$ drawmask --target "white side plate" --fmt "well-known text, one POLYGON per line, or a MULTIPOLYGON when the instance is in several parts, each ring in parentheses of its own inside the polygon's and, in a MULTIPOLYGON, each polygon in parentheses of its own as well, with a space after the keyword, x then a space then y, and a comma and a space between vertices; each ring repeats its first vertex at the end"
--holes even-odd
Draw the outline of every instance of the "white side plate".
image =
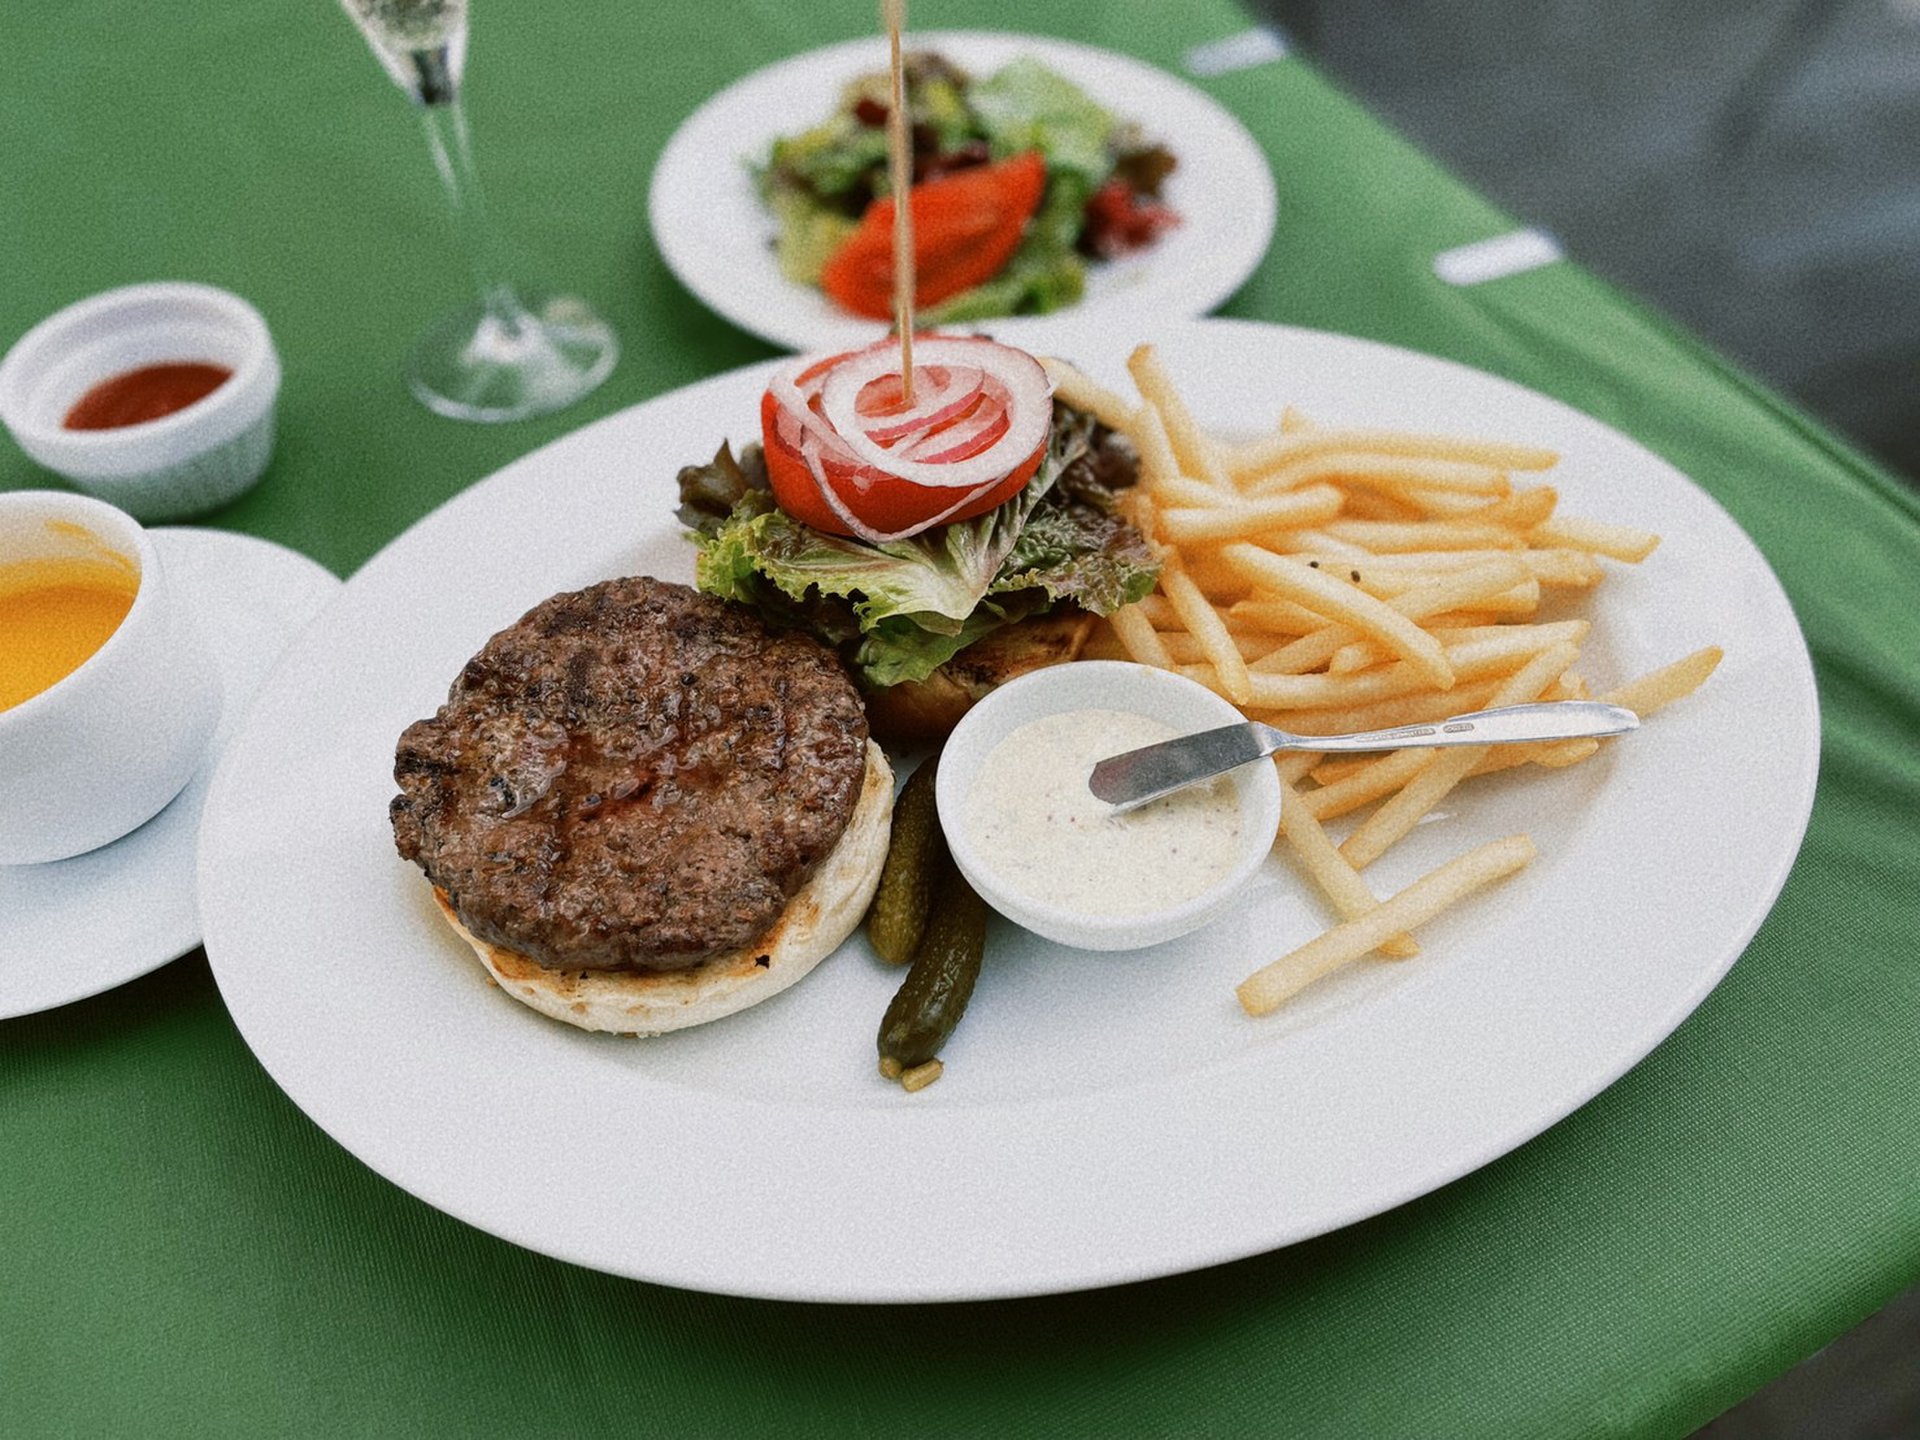
POLYGON ((195 843, 200 814, 220 751, 238 726, 249 699, 294 634, 340 589, 340 580, 308 557, 258 538, 208 529, 176 528, 151 532, 163 565, 191 605, 226 685, 223 709, 205 761, 183 791, 157 817, 109 846, 67 860, 33 866, 0 866, 0 1018, 45 1010, 96 994, 148 973, 198 946, 201 934, 194 898, 195 843))
MULTIPOLYGON (((775 138, 798 133, 828 118, 846 81, 887 66, 886 42, 877 36, 804 53, 755 72, 715 95, 681 124, 658 160, 650 186, 649 213, 655 240, 670 269, 697 297, 729 321, 776 344, 803 351, 854 347, 882 336, 885 325, 841 312, 819 290, 795 284, 780 275, 771 246, 777 227, 756 194, 748 164, 765 160, 775 138)), ((1274 226, 1275 190, 1264 153, 1237 119, 1197 88, 1142 61, 1084 45, 1041 37, 987 32, 912 32, 909 47, 934 50, 982 76, 1021 56, 1032 56, 1078 84, 1119 118, 1139 121, 1149 138, 1168 144, 1180 162, 1164 193, 1184 222, 1146 250, 1117 262, 1089 265, 1086 297, 1068 313, 1124 321, 1142 314, 1185 318, 1207 313, 1236 290, 1264 255, 1274 226)))

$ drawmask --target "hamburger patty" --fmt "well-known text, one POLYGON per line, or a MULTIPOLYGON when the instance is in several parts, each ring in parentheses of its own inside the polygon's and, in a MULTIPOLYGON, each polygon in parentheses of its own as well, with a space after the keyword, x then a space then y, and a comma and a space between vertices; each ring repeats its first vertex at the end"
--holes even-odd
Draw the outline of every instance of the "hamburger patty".
POLYGON ((843 834, 864 780, 867 725, 859 696, 834 655, 809 637, 770 634, 742 608, 679 585, 633 577, 554 596, 496 635, 467 663, 435 717, 411 724, 398 743, 391 818, 398 849, 443 890, 469 931, 555 970, 672 970, 749 945, 765 933, 843 834))

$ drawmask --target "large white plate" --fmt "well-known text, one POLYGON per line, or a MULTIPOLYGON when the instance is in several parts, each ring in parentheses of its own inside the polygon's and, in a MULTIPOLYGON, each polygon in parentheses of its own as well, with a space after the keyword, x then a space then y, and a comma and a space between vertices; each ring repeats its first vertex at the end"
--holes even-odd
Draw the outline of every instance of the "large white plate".
MULTIPOLYGON (((1322 420, 1489 434, 1559 447, 1558 484, 1571 511, 1658 528, 1667 538, 1647 564, 1609 576, 1582 668, 1602 685, 1717 640, 1728 657, 1708 687, 1584 767, 1479 781, 1369 873, 1386 890, 1480 840, 1525 829, 1540 845, 1533 867, 1423 931, 1424 957, 1338 975, 1271 1020, 1246 1020, 1232 997, 1238 980, 1324 923, 1278 859, 1255 881, 1238 913, 1179 943, 1127 954, 1069 952, 1002 926, 941 1082, 913 1096, 875 1076, 873 1034, 898 977, 855 940, 792 991, 718 1024, 645 1042, 585 1034, 541 1018, 498 993, 436 917, 421 875, 395 855, 386 818, 393 744, 490 634, 549 593, 627 571, 687 577, 692 553, 670 516, 676 466, 752 436, 766 365, 721 376, 605 419, 510 466, 413 527, 361 570, 270 679, 216 776, 201 842, 200 899, 211 964, 239 1029, 279 1085, 348 1150, 416 1196, 506 1239, 594 1268, 688 1287, 757 1296, 866 1301, 1006 1296, 1129 1281, 1246 1256, 1376 1214, 1490 1161, 1572 1111, 1646 1054, 1700 1001, 1744 948, 1786 878, 1812 802, 1818 722, 1810 666, 1792 612, 1764 560, 1720 507, 1668 465, 1596 422, 1520 387, 1439 360, 1341 337, 1224 320, 1170 326, 1156 338, 1207 423, 1261 423, 1291 401, 1322 420)), ((1072 351, 1116 387, 1136 333, 1088 333, 1072 351)))
MULTIPOLYGON (((883 325, 839 311, 816 289, 791 283, 779 273, 771 246, 777 228, 755 192, 747 164, 764 160, 774 139, 810 128, 830 114, 846 81, 887 66, 885 40, 876 36, 811 51, 756 71, 714 96, 682 123, 659 158, 651 183, 649 209, 654 238, 671 270, 707 305, 743 329, 795 350, 834 349, 865 343, 883 333, 883 325)), ((1152 65, 1093 47, 1035 36, 959 31, 910 33, 911 48, 936 50, 981 75, 1030 54, 1080 85, 1121 118, 1135 120, 1175 152, 1180 165, 1167 184, 1166 196, 1184 222, 1137 256, 1089 267, 1086 295, 1073 312, 1123 321, 1142 313, 1182 317, 1204 315, 1234 292, 1264 255, 1275 221, 1274 185, 1264 154, 1240 122, 1204 93, 1152 65)))

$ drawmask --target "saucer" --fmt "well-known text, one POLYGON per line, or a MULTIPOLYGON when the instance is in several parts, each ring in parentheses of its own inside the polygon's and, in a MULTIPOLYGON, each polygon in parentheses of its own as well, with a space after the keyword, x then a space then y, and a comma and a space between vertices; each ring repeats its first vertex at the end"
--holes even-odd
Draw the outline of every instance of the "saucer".
POLYGON ((194 949, 202 940, 194 887, 198 820, 215 764, 255 691, 291 640, 340 588, 340 581, 317 562, 282 546, 249 536, 208 529, 162 528, 149 531, 169 576, 191 606, 225 685, 221 715, 201 766, 179 795, 151 821, 109 845, 71 859, 36 865, 0 866, 0 1018, 25 1015, 70 1003, 133 980, 194 949))

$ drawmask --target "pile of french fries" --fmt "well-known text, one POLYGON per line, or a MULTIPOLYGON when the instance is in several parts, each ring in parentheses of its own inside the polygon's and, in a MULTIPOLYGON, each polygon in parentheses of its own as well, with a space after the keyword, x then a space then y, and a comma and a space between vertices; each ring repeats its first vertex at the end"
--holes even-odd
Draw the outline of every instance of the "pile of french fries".
MULTIPOLYGON (((1047 361, 1057 397, 1129 436, 1140 454, 1140 482, 1121 502, 1163 562, 1158 592, 1112 616, 1086 653, 1160 666, 1204 683, 1256 719, 1299 734, 1334 734, 1433 722, 1470 711, 1542 700, 1600 698, 1645 716, 1694 691, 1716 668, 1722 652, 1714 645, 1595 697, 1577 667, 1587 619, 1542 619, 1603 580, 1603 560, 1637 565, 1657 547, 1658 535, 1558 513, 1556 490, 1537 478, 1558 463, 1554 451, 1494 441, 1320 426, 1289 408, 1270 435, 1235 444, 1202 431, 1150 345, 1138 348, 1127 365, 1141 400, 1136 405, 1063 362, 1047 361)), ((1527 865, 1536 851, 1526 834, 1491 841, 1449 861, 1382 901, 1362 874, 1464 781, 1522 765, 1562 768, 1589 758, 1604 742, 1580 740, 1332 756, 1295 750, 1276 757, 1283 793, 1280 839, 1341 921, 1248 977, 1236 991, 1247 1014, 1265 1015, 1317 980, 1367 956, 1400 959, 1420 952, 1412 933, 1472 892, 1527 865), (1337 844, 1326 825, 1359 816, 1337 844)))

